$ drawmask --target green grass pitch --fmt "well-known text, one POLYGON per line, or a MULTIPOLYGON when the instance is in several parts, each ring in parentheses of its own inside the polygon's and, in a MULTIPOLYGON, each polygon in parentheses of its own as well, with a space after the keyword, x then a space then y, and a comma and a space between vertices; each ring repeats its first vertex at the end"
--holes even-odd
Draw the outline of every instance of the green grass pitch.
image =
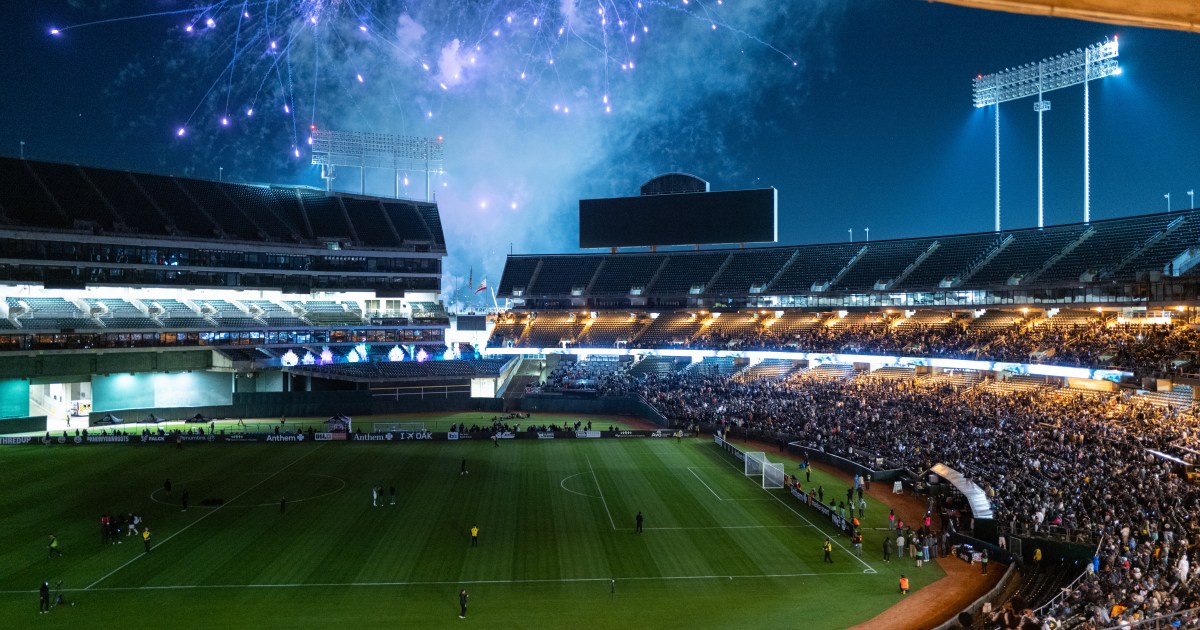
MULTIPOLYGON (((0 617, 5 627, 174 628, 381 626, 424 628, 474 625, 491 628, 768 627, 842 628, 868 619, 898 601, 897 579, 905 571, 918 589, 944 575, 934 562, 919 570, 906 561, 880 562, 881 531, 867 531, 863 561, 854 558, 844 537, 831 565, 822 563, 821 544, 829 528, 782 491, 766 491, 742 475, 740 463, 706 439, 575 440, 457 442, 253 444, 55 447, 8 447, 0 450, 6 488, 0 496, 0 617), (154 551, 144 555, 141 540, 123 536, 121 545, 101 545, 99 516, 132 511, 141 514, 153 533, 154 551), (44 580, 63 581, 68 605, 39 616, 36 588, 44 580), (397 506, 371 507, 373 484, 397 487, 397 506), (468 619, 458 619, 458 589, 470 592, 468 619), (63 557, 47 558, 49 533, 58 535, 63 557), (644 534, 632 531, 638 510, 646 516, 644 534), (192 507, 182 513, 178 497, 188 489, 192 507), (480 527, 480 545, 470 547, 469 528, 480 527), (226 500, 219 508, 198 505, 211 496, 226 500), (287 513, 279 514, 279 497, 288 497, 287 513), (175 489, 168 497, 161 487, 171 478, 175 489), (459 474, 464 457, 470 474, 459 474)), ((866 527, 884 527, 887 510, 877 504, 868 506, 866 527)), ((816 471, 828 494, 845 493, 845 484, 816 471)))

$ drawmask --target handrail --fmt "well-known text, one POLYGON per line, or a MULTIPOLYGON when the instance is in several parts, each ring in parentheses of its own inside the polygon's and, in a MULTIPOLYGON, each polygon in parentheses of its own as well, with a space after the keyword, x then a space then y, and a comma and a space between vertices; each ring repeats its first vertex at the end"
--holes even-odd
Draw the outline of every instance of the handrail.
MULTIPOLYGON (((1177 619, 1185 615, 1191 615, 1200 616, 1200 607, 1198 607, 1139 620, 1127 620, 1117 625, 1107 626, 1102 630, 1126 630, 1130 628, 1143 627, 1149 624, 1153 623, 1155 628, 1159 628, 1161 623, 1177 619)), ((1171 623, 1164 627, 1174 627, 1171 623)))
MULTIPOLYGON (((1038 618, 1042 617, 1045 610, 1061 601, 1068 593, 1073 592, 1078 584, 1088 573, 1086 568, 1081 574, 1067 586, 1062 588, 1056 596, 1035 610, 1035 614, 1038 618)), ((1097 545, 1094 555, 1098 555, 1104 541, 1103 535, 1097 545)), ((1087 562, 1092 562, 1092 559, 1087 562)))

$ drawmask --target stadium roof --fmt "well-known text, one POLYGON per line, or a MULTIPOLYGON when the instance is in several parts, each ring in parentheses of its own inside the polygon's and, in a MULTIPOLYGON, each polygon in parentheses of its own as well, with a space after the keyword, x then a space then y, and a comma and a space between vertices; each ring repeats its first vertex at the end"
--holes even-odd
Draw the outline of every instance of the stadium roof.
POLYGON ((944 3, 983 9, 1044 16, 1069 18, 1090 21, 1143 27, 1200 32, 1200 4, 1194 0, 935 0, 944 3))

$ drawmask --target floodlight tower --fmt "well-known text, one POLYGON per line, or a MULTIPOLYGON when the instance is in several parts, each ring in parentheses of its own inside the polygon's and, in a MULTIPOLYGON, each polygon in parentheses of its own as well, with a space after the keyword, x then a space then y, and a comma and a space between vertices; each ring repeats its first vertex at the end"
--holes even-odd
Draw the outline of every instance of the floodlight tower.
POLYGON ((1000 229, 999 103, 1037 95, 1034 109, 1038 114, 1038 228, 1044 227, 1043 148, 1043 113, 1050 110, 1050 102, 1042 97, 1046 92, 1081 84, 1084 88, 1084 223, 1090 222, 1090 139, 1089 117, 1090 101, 1088 82, 1122 73, 1117 61, 1119 41, 1115 38, 1034 63, 1028 63, 1020 67, 977 77, 973 81, 973 99, 975 108, 995 106, 996 185, 995 230, 1000 229))
POLYGON ((326 180, 327 190, 332 190, 332 181, 335 177, 337 166, 350 166, 360 168, 360 193, 365 194, 365 172, 367 168, 393 169, 394 196, 400 198, 401 171, 423 172, 425 176, 425 201, 432 201, 431 176, 442 173, 443 154, 443 137, 434 138, 359 132, 345 132, 319 129, 312 126, 312 164, 322 166, 322 178, 326 180))

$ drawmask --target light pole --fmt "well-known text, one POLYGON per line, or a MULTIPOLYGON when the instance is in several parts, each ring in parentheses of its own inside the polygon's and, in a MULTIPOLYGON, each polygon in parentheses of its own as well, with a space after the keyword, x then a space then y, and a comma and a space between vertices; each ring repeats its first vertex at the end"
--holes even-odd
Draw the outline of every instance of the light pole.
POLYGON ((869 227, 865 228, 864 228, 866 235, 865 241, 869 243, 869 227))
POLYGON ((219 166, 219 175, 218 180, 219 182, 223 182, 223 166, 219 166))
POLYGON ((24 140, 20 140, 20 159, 24 160, 25 158, 24 149, 26 144, 24 140))
POLYGON ((1169 192, 1163 195, 1164 197, 1167 201, 1167 210, 1169 214, 1171 211, 1171 207, 1170 194, 1169 192))
POLYGON ((853 240, 853 230, 851 227, 849 230, 848 228, 849 238, 849 242, 851 243, 855 242, 853 240))
POLYGON ((1190 189, 1187 193, 1189 196, 1189 205, 1191 209, 1195 209, 1194 198, 1194 189, 1190 189))
POLYGON ((1118 64, 1118 42, 1116 38, 1032 63, 985 75, 977 75, 973 82, 973 101, 976 109, 996 105, 994 126, 996 162, 995 209, 996 231, 1000 231, 999 104, 1032 96, 1038 97, 1033 108, 1038 114, 1038 226, 1043 228, 1044 218, 1043 152, 1042 121, 1044 112, 1050 110, 1050 102, 1044 98, 1044 93, 1080 84, 1084 85, 1084 188, 1083 219, 1086 224, 1090 221, 1090 105, 1089 82, 1120 74, 1121 70, 1118 64))

